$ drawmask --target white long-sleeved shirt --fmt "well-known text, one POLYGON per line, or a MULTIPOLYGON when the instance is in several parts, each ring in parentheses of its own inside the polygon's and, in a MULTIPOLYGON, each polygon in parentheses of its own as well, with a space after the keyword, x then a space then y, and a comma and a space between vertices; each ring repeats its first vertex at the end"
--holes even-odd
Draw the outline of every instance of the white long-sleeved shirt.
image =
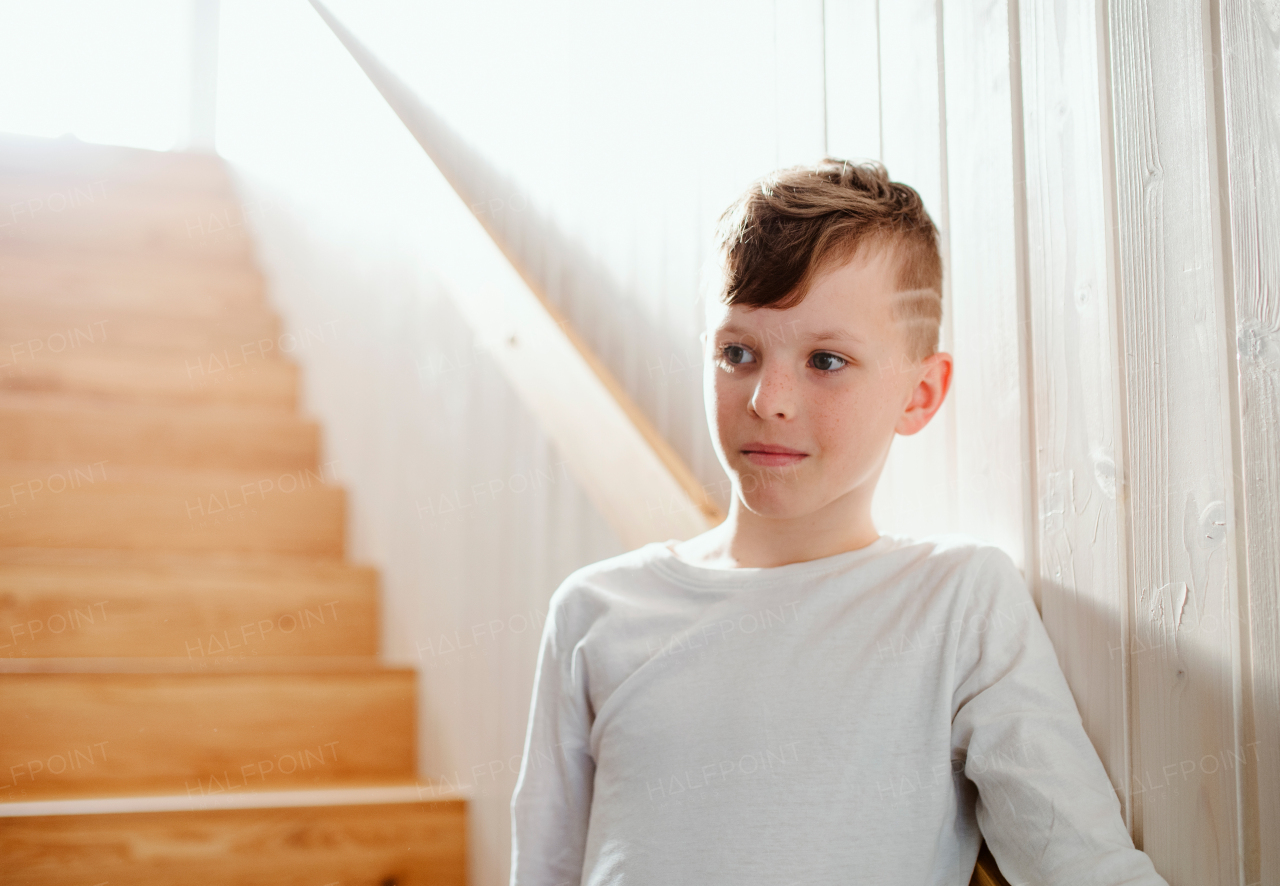
POLYGON ((1091 743, 1023 578, 1007 553, 968 535, 949 534, 920 539, 885 534, 863 549, 773 568, 713 569, 685 563, 661 542, 577 570, 553 594, 543 632, 522 765, 513 800, 512 886, 879 884, 969 884, 982 834, 1011 884, 1167 886, 1146 855, 1134 848, 1110 782, 1091 743))

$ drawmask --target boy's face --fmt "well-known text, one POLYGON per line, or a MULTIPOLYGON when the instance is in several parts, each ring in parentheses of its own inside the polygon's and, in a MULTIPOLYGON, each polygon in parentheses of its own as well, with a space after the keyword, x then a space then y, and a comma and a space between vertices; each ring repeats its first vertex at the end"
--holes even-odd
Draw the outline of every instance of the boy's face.
POLYGON ((867 506, 895 433, 912 434, 923 428, 942 403, 950 378, 950 357, 942 353, 919 363, 909 363, 905 328, 890 315, 898 268, 891 249, 864 248, 853 260, 837 263, 816 273, 802 302, 789 309, 727 307, 719 301, 709 307, 708 330, 701 336, 708 349, 704 383, 707 414, 718 456, 735 484, 735 493, 751 512, 780 519, 809 515, 852 493, 867 506), (770 445, 787 448, 800 454, 766 454, 759 449, 770 445))

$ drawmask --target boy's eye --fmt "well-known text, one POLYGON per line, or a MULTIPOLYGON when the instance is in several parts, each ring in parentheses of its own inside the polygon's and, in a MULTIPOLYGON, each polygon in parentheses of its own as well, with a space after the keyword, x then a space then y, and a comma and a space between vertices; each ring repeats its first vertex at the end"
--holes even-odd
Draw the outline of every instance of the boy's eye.
POLYGON ((824 371, 832 372, 837 371, 845 366, 848 362, 837 355, 825 352, 819 352, 812 357, 815 362, 815 368, 824 371), (824 361, 836 361, 836 365, 822 365, 824 361))
POLYGON ((720 354, 729 365, 738 365, 748 362, 753 362, 754 358, 747 349, 739 345, 733 344, 729 344, 720 348, 720 354), (742 359, 737 356, 739 353, 751 359, 742 359))
MULTIPOLYGON (((732 367, 756 362, 753 354, 746 348, 740 345, 730 344, 719 347, 720 362, 730 371, 732 367)), ((818 352, 811 358, 815 369, 825 373, 835 374, 845 368, 849 361, 837 355, 827 352, 818 352)))

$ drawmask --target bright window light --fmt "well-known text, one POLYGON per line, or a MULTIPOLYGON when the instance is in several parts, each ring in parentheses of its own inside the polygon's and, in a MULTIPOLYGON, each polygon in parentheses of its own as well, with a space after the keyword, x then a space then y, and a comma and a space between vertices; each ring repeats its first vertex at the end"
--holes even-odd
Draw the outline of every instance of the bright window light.
POLYGON ((85 141, 166 150, 185 145, 189 127, 191 3, 171 0, 0 0, 0 131, 54 137, 71 134, 85 141))

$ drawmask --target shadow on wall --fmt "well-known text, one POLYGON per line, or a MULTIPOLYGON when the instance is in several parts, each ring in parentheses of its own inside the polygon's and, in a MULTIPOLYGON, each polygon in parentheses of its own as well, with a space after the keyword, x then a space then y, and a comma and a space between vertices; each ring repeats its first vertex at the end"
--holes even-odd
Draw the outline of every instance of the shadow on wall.
MULTIPOLYGON (((1223 646, 1231 632, 1239 634, 1242 624, 1231 619, 1193 619, 1190 615, 1180 623, 1172 616, 1165 622, 1174 628, 1158 637, 1137 630, 1126 640, 1114 643, 1104 639, 1123 637, 1120 615, 1085 594, 1080 594, 1057 582, 1045 581, 1041 584, 1042 600, 1056 600, 1056 607, 1069 606, 1075 631, 1081 631, 1094 645, 1107 645, 1103 666, 1118 687, 1127 674, 1130 695, 1128 706, 1139 721, 1144 708, 1140 673, 1172 669, 1187 679, 1186 693, 1220 697, 1220 681, 1213 677, 1231 670, 1231 663, 1219 659, 1212 651, 1223 646)), ((1128 778, 1112 762, 1107 766, 1123 815, 1128 806, 1136 846, 1143 849, 1141 820, 1152 815, 1154 806, 1172 803, 1180 807, 1201 802, 1214 779, 1240 780, 1244 785, 1255 784, 1261 755, 1259 743, 1245 733, 1233 747, 1206 745, 1199 748, 1199 758, 1177 753, 1166 759, 1149 754, 1145 757, 1132 745, 1126 751, 1130 758, 1128 778)), ((1226 840, 1240 828, 1231 810, 1224 810, 1215 826, 1226 840)), ((1188 700, 1187 704, 1208 705, 1212 709, 1227 706, 1221 698, 1188 700)), ((1109 728, 1103 720, 1085 724, 1096 729, 1109 728)), ((1065 671, 1071 673, 1061 651, 1057 653, 1065 671)), ((1097 750, 1099 736, 1089 735, 1097 750)), ((1111 709, 1121 710, 1118 699, 1111 709)), ((1166 877, 1172 871, 1159 871, 1166 877)))
POLYGON ((533 291, 565 317, 704 484, 704 488, 724 512, 730 499, 728 479, 715 457, 705 423, 702 396, 702 358, 698 344, 678 340, 636 308, 646 294, 621 285, 606 267, 577 243, 512 180, 491 165, 319 3, 312 3, 410 132, 533 291))

